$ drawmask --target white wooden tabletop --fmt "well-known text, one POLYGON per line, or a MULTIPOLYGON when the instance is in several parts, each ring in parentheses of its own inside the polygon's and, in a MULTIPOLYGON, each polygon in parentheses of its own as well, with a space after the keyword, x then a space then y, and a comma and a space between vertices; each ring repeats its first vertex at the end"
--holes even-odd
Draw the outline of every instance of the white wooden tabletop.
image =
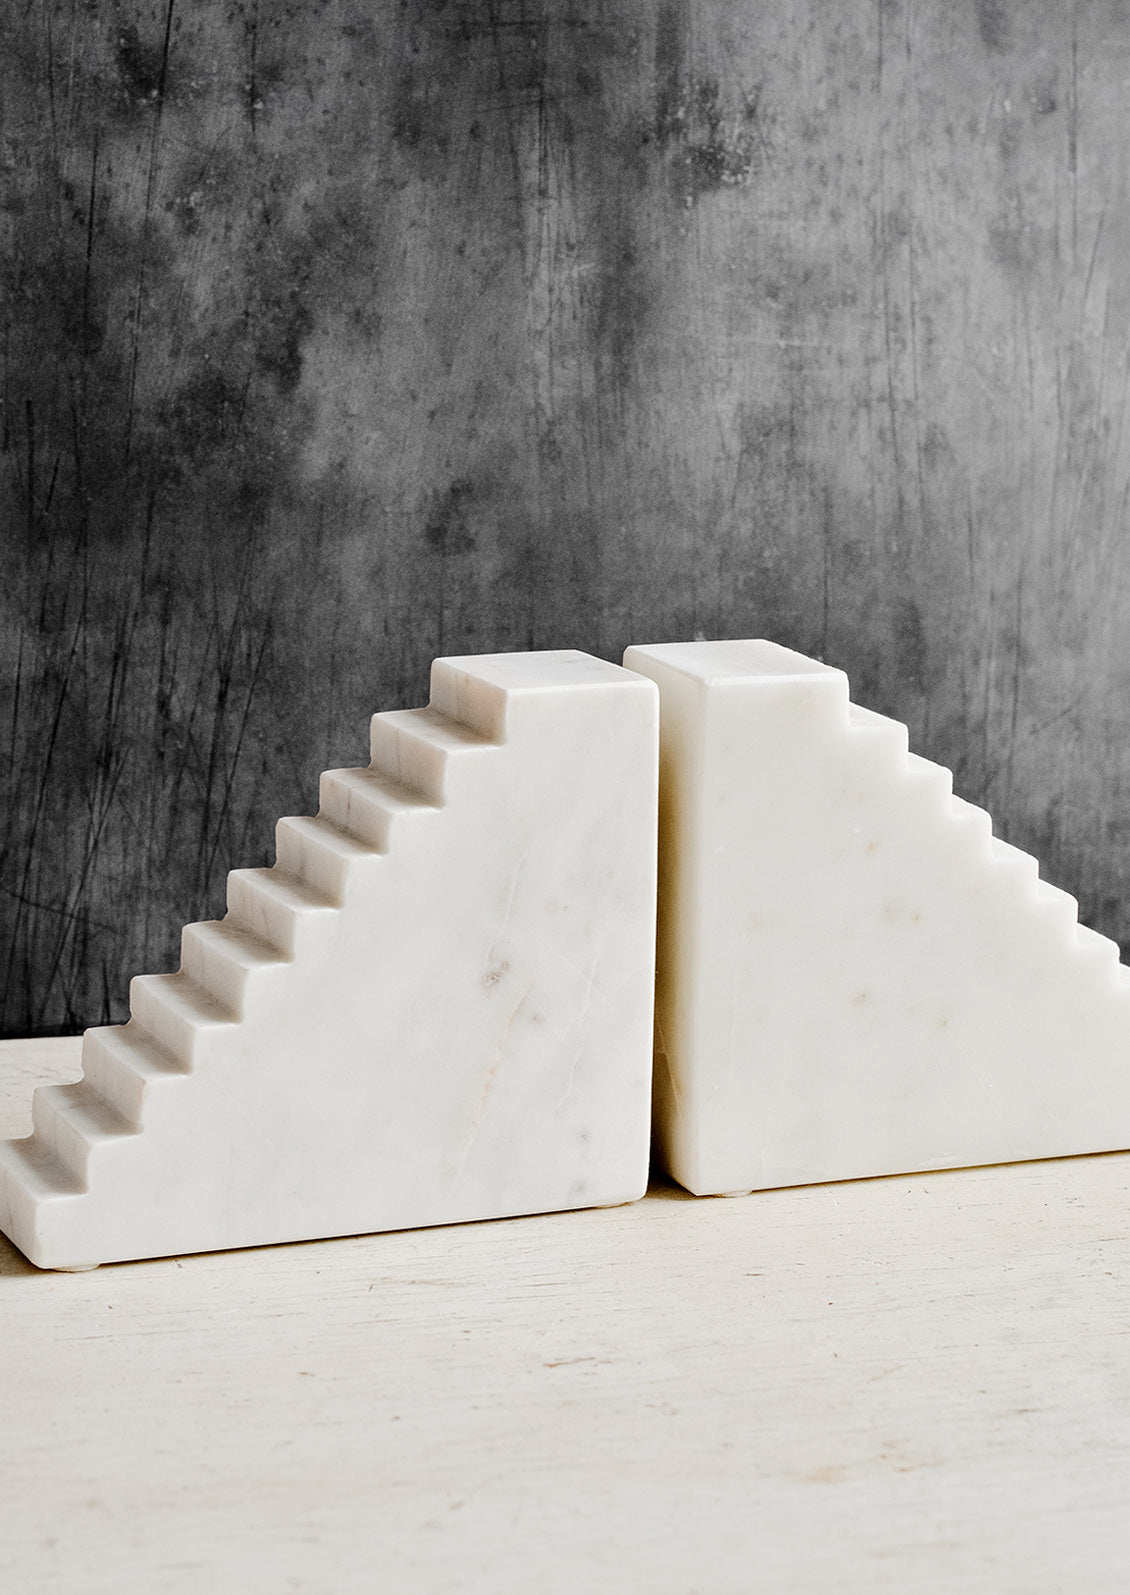
MULTIPOLYGON (((0 1238, 1 1589, 21 1595, 156 1592, 520 1592, 524 1595, 749 1595, 759 1591, 1116 1592, 1130 1590, 1130 1155, 1117 1155, 699 1200, 661 1183, 631 1207, 106 1267, 83 1275, 38 1273, 0 1238)), ((33 1084, 78 1076, 77 1041, 0 1042, 0 1136, 28 1134, 33 1084)))

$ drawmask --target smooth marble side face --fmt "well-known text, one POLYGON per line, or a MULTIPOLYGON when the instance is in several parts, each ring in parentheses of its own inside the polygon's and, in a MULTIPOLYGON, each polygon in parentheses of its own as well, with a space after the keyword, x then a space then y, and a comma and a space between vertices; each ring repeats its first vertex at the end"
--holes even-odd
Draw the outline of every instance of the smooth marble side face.
POLYGON ((316 917, 291 960, 260 969, 247 984, 241 1023, 215 1028, 200 1044, 195 1068, 149 1094, 140 1133, 103 1142, 91 1154, 89 1193, 42 1204, 35 1261, 52 1266, 629 1202, 645 1192, 648 1160, 654 962, 657 694, 652 683, 588 656, 562 653, 437 661, 432 698, 496 733, 498 742, 467 733, 442 764, 442 806, 420 805, 392 821, 387 852, 366 852, 350 864, 341 908, 316 917))
POLYGON ((1130 1145, 1130 984, 1113 945, 1077 927, 1073 900, 1038 881, 1035 862, 993 840, 987 815, 952 798, 949 773, 907 754, 906 728, 850 705, 843 674, 763 641, 632 647, 624 663, 658 682, 661 699, 661 846, 656 1098, 657 1131, 668 1167, 690 1189, 705 1194, 930 1168, 1090 1152, 1130 1145))

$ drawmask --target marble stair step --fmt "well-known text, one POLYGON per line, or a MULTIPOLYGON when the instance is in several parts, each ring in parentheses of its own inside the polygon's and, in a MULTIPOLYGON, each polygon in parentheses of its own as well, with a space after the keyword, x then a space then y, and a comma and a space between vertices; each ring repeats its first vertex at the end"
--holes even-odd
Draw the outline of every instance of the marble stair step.
POLYGON ((276 825, 276 850, 278 867, 286 873, 296 877, 310 890, 323 896, 337 907, 344 903, 351 878, 358 869, 380 867, 382 854, 324 817, 284 817, 276 825))
POLYGON ((171 1054, 160 1047, 134 1020, 127 1025, 95 1027, 84 1034, 82 1057, 84 1076, 118 1113, 135 1126, 143 1122, 147 1103, 154 1093, 186 1079, 190 1071, 171 1054))
POLYGON ((227 912, 232 921, 275 948, 287 959, 293 959, 331 923, 338 907, 326 894, 316 891, 298 877, 277 866, 269 868, 232 869, 227 880, 227 912))
POLYGON ((49 1147, 35 1135, 18 1140, 0 1141, 0 1214, 6 1202, 17 1222, 26 1222, 26 1215, 33 1213, 37 1204, 63 1196, 77 1196, 83 1193, 83 1184, 62 1164, 49 1147))
POLYGON ((33 1096, 33 1133, 52 1157, 85 1189, 89 1185, 90 1162, 95 1149, 104 1144, 138 1133, 136 1127, 95 1089, 91 1081, 84 1079, 70 1084, 40 1087, 33 1096))
POLYGON ((364 768, 329 770, 320 776, 320 815, 367 846, 382 852, 390 851, 398 825, 435 813, 436 806, 418 792, 396 782, 382 771, 369 766, 364 768))
POLYGON ((1066 929, 1074 933, 1078 928, 1078 902, 1071 894, 1038 877, 1038 865, 1033 858, 1031 862, 1035 881, 1035 892, 1040 911, 1048 920, 1056 920, 1066 929))
POLYGON ((877 754, 884 755, 897 765, 906 759, 909 750, 908 733, 906 725, 850 701, 848 705, 848 725, 854 737, 867 747, 869 757, 874 758, 877 754))
POLYGON ((181 971, 194 983, 210 995, 220 1007, 243 1017, 257 985, 258 977, 279 971, 287 962, 279 949, 229 920, 191 923, 182 930, 181 971))
MULTIPOLYGON (((1078 922, 1075 927, 1075 937, 1077 948, 1081 954, 1101 967, 1121 967, 1121 951, 1117 943, 1086 925, 1078 922)), ((1130 978, 1130 969, 1125 972, 1130 978)))
POLYGON ((1038 862, 1033 856, 995 836, 990 847, 990 857, 995 870, 1000 878, 1008 878, 1019 884, 1036 887, 1039 883, 1038 862))
POLYGON ((981 839, 987 844, 992 838, 992 817, 985 809, 971 803, 954 794, 951 799, 951 811, 954 822, 970 835, 981 839))
POLYGON ((139 1025, 153 1037, 156 1043, 188 1068, 194 1067, 199 1060, 201 1051, 215 1033, 235 1026, 238 1017, 233 1011, 219 1003, 182 973, 135 976, 130 982, 130 1010, 139 1025))
POLYGON ((370 727, 370 743, 373 768, 434 805, 441 805, 448 801, 450 781, 473 777, 472 766, 496 749, 496 744, 473 729, 432 708, 384 712, 373 716, 370 727))

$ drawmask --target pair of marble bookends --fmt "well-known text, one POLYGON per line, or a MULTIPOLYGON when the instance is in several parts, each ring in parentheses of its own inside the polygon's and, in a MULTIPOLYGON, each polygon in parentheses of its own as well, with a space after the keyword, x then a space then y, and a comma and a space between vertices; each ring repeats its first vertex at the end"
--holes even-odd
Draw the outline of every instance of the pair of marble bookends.
POLYGON ((844 674, 765 641, 631 647, 623 669, 573 651, 436 660, 429 708, 374 716, 371 767, 324 774, 318 818, 279 821, 276 866, 230 874, 227 918, 184 930, 180 973, 133 980, 130 1023, 86 1032, 80 1082, 35 1093, 33 1136, 0 1145, 0 1227, 35 1264, 50 1268, 627 1202, 643 1195, 648 1170, 659 811, 658 976, 655 985, 655 1131, 669 1171, 697 1195, 1119 1148, 1130 1144, 1130 976, 1112 943, 1078 926, 1074 900, 1039 881, 1035 861, 992 837, 989 816, 953 796, 949 773, 908 753, 906 728, 850 704, 844 674))

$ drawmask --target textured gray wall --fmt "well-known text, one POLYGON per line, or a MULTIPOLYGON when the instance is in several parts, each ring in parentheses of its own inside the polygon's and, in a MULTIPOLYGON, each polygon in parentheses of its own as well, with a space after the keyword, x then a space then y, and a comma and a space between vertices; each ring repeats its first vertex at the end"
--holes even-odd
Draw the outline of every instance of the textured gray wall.
POLYGON ((1080 900, 1091 924, 1130 940, 1130 430, 1126 423, 1130 298, 1130 13, 1120 0, 840 0, 840 4, 598 0, 195 0, 32 0, 0 8, 2 288, 0 971, 3 1033, 28 1034, 124 1016, 128 976, 174 966, 181 923, 221 912, 226 869, 270 860, 274 818, 313 809, 320 768, 363 761, 370 712, 424 699, 433 654, 574 644, 615 659, 627 642, 766 634, 847 668, 858 699, 909 722, 916 749, 955 767, 957 785, 1080 900))

